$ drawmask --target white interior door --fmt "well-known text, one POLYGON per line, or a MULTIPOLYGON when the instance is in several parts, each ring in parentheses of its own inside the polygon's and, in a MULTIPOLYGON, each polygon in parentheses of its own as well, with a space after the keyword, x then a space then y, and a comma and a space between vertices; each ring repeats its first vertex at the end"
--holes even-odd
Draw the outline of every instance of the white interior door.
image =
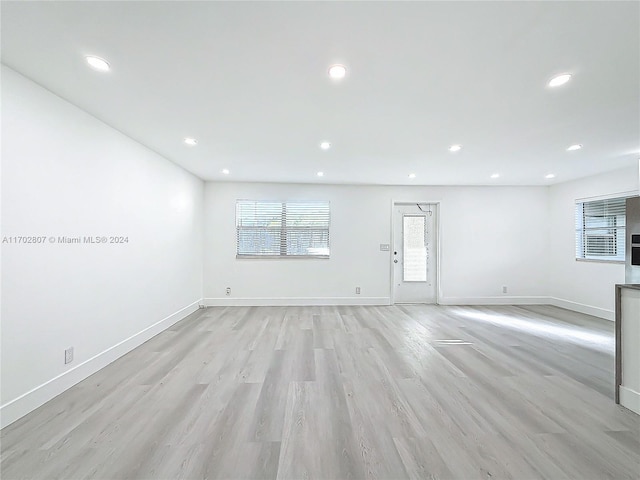
POLYGON ((436 219, 437 209, 435 204, 417 204, 394 204, 394 242, 392 256, 392 267, 394 271, 394 303, 436 303, 437 299, 436 288, 437 257, 436 252, 436 219))

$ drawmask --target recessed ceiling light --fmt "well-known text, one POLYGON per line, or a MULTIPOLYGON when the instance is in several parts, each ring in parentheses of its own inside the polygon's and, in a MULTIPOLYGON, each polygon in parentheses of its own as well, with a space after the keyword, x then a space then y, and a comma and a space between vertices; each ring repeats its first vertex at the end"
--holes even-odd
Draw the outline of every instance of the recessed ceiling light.
POLYGON ((549 81, 548 84, 549 87, 555 87, 560 86, 567 83, 571 78, 573 76, 570 74, 562 74, 557 76, 556 76, 549 81))
POLYGON ((327 150, 331 148, 331 143, 326 141, 324 141, 320 143, 320 148, 323 150, 327 150))
POLYGON ((495 173, 491 175, 491 178, 495 179, 500 177, 500 174, 499 173, 495 173))
POLYGON ((89 65, 93 68, 101 72, 105 72, 110 70, 110 66, 108 62, 101 58, 94 56, 85 56, 86 60, 89 65))
POLYGON ((341 79, 345 77, 346 75, 346 67, 343 65, 338 64, 330 66, 330 67, 328 71, 330 77, 334 79, 341 79))
POLYGON ((324 176, 324 172, 320 171, 315 174, 319 177, 323 177, 324 176))
POLYGON ((416 174, 415 173, 411 173, 407 176, 412 179, 416 177, 416 174))
POLYGON ((196 139, 191 137, 188 137, 184 138, 184 143, 191 146, 195 146, 198 143, 196 139))
POLYGON ((452 152, 456 152, 462 149, 462 145, 453 145, 449 147, 449 150, 452 152))
POLYGON ((550 179, 555 178, 555 174, 549 173, 551 174, 547 174, 545 177, 546 179, 550 179))
POLYGON ((567 151, 574 151, 582 149, 584 147, 580 144, 576 144, 569 146, 567 149, 567 151))
POLYGON ((229 170, 225 168, 226 169, 224 169, 220 172, 225 175, 227 175, 231 172, 229 170))

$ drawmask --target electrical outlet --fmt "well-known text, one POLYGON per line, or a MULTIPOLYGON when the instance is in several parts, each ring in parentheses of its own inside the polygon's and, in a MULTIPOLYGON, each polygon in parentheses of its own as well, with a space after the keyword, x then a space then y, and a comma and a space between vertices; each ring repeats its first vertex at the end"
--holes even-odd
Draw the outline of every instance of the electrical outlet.
POLYGON ((226 289, 226 296, 230 296, 231 294, 231 289, 232 288, 228 287, 226 289))
POLYGON ((361 293, 361 289, 360 287, 356 287, 356 294, 360 294, 361 293))
POLYGON ((507 290, 507 286, 502 286, 502 293, 505 294, 506 294, 508 289, 507 290))
POLYGON ((74 351, 73 347, 69 347, 68 349, 65 349, 65 364, 68 364, 72 362, 74 357, 74 351))

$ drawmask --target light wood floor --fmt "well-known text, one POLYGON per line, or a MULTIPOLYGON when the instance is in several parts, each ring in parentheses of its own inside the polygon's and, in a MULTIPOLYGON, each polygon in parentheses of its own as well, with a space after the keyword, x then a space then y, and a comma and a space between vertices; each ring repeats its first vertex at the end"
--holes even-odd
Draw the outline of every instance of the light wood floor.
POLYGON ((304 479, 416 478, 499 479, 640 479, 640 417, 613 403, 613 324, 552 307, 473 307, 395 306, 389 307, 259 307, 210 308, 183 321, 2 431, 2 478, 74 479, 253 478, 304 479))

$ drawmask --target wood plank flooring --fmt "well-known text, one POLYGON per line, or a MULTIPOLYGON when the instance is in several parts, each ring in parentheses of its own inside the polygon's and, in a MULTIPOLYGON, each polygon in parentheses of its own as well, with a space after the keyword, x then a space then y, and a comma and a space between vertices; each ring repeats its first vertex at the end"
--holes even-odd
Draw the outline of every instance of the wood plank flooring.
POLYGON ((457 307, 409 305, 373 307, 219 307, 207 309, 186 319, 1 431, 1 479, 441 479, 640 479, 640 417, 614 404, 613 323, 551 307, 457 307))

